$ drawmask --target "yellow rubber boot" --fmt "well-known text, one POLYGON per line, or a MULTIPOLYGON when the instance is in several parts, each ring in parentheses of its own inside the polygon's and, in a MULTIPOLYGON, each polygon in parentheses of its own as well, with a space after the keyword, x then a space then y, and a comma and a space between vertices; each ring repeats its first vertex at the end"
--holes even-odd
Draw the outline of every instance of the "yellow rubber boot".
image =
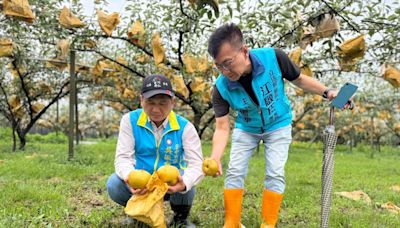
POLYGON ((268 190, 264 189, 263 193, 262 206, 262 213, 263 223, 261 224, 261 228, 274 228, 277 222, 279 214, 280 206, 283 198, 283 194, 276 193, 268 190))
POLYGON ((241 214, 243 195, 244 190, 242 189, 224 189, 224 195, 225 217, 225 223, 223 227, 224 228, 244 228, 244 227, 240 222, 241 218, 241 214))

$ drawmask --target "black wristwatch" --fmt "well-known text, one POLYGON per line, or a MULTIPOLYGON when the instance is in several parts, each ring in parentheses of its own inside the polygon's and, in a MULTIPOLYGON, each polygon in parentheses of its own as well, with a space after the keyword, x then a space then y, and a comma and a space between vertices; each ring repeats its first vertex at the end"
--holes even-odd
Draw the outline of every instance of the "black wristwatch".
POLYGON ((324 99, 328 99, 328 92, 334 89, 328 88, 324 90, 322 96, 324 99))

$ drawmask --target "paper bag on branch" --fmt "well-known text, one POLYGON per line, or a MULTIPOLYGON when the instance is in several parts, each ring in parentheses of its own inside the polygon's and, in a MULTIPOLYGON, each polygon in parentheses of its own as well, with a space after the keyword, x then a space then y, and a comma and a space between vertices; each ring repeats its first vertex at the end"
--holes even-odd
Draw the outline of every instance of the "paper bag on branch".
POLYGON ((40 103, 34 103, 33 105, 32 103, 32 108, 33 114, 36 114, 40 112, 45 106, 44 104, 40 103))
POLYGON ((193 93, 195 93, 199 92, 204 91, 205 87, 206 89, 206 84, 202 78, 200 77, 195 77, 193 81, 190 83, 190 87, 191 87, 193 93))
POLYGON ((95 78, 100 77, 104 74, 103 73, 104 69, 108 67, 108 65, 105 61, 107 60, 103 59, 98 59, 95 66, 91 71, 91 73, 95 78))
POLYGON ((299 67, 300 67, 302 75, 303 74, 312 77, 313 73, 310 66, 309 65, 304 63, 301 59, 302 52, 302 48, 298 47, 289 53, 289 57, 293 62, 293 63, 299 67))
POLYGON ((338 46, 337 51, 339 58, 339 64, 342 70, 345 71, 354 71, 357 69, 357 65, 360 59, 364 56, 366 48, 365 43, 364 35, 362 34, 354 38, 348 40, 344 42, 338 46))
POLYGON ((175 75, 174 75, 171 82, 174 87, 175 87, 175 91, 176 91, 182 94, 185 98, 189 97, 189 92, 187 88, 183 78, 181 76, 175 75))
POLYGON ((28 0, 4 0, 3 3, 3 9, 6 16, 10 16, 25 21, 32 24, 35 18, 33 14, 30 6, 28 0))
POLYGON ((109 105, 114 109, 117 111, 121 112, 125 110, 125 106, 122 104, 118 102, 109 102, 109 105))
POLYGON ((183 62, 185 66, 187 72, 190 73, 194 73, 196 70, 196 66, 197 62, 195 57, 187 53, 183 54, 183 62))
POLYGON ((49 129, 53 128, 55 126, 50 122, 46 120, 40 119, 35 123, 38 125, 38 126, 49 129))
POLYGON ((310 25, 306 27, 303 27, 303 32, 302 32, 299 44, 302 49, 305 49, 307 46, 308 45, 317 40, 318 37, 314 34, 315 32, 315 28, 312 26, 310 25))
POLYGON ((127 88, 125 88, 123 93, 123 97, 126 98, 131 98, 131 99, 135 98, 135 94, 134 90, 127 88))
POLYGON ((163 46, 161 42, 160 34, 158 33, 154 33, 152 39, 152 46, 154 58, 155 64, 158 65, 162 63, 166 60, 165 48, 163 46))
POLYGON ((91 49, 95 48, 97 45, 95 41, 88 39, 86 39, 83 43, 83 44, 86 48, 91 49))
POLYGON ((393 67, 389 65, 385 65, 384 67, 384 71, 383 76, 384 80, 388 81, 390 84, 396 88, 399 88, 400 86, 400 71, 393 67))
POLYGON ((212 92, 211 87, 210 85, 206 85, 204 90, 202 94, 201 92, 201 96, 203 103, 207 104, 211 102, 211 96, 212 92))
POLYGON ((190 54, 186 53, 183 56, 183 62, 185 66, 187 72, 191 74, 196 72, 203 73, 207 72, 207 71, 212 69, 212 63, 209 62, 207 56, 194 56, 190 54))
POLYGON ((57 49, 61 52, 60 53, 58 56, 58 58, 63 59, 67 59, 68 54, 70 45, 70 41, 67 39, 63 39, 59 41, 58 41, 57 45, 57 49))
POLYGON ((293 62, 295 64, 300 67, 301 57, 302 53, 302 49, 299 47, 290 52, 288 56, 293 62))
POLYGON ((15 109, 22 104, 21 103, 21 102, 19 97, 15 95, 13 95, 9 97, 8 101, 11 107, 11 109, 15 109))
POLYGON ((168 189, 168 185, 164 182, 158 177, 157 172, 154 172, 146 186, 148 191, 142 195, 133 195, 129 200, 124 210, 127 215, 139 221, 146 223, 152 227, 161 228, 166 228, 165 219, 163 205, 163 199, 168 189))
POLYGON ((339 23, 336 18, 334 14, 328 13, 325 14, 324 13, 318 21, 317 26, 316 24, 315 35, 318 36, 319 38, 323 38, 332 37, 338 30, 339 32, 340 27, 339 23))
POLYGON ((65 5, 64 7, 61 11, 59 18, 59 21, 60 25, 67 29, 78 28, 84 27, 84 25, 80 20, 80 19, 73 14, 72 13, 65 5))
POLYGON ((212 70, 213 64, 213 63, 209 61, 206 55, 204 55, 202 56, 197 58, 198 64, 197 63, 197 68, 198 72, 203 73, 208 72, 206 71, 212 70))
POLYGON ((13 43, 11 39, 4 38, 0 38, 0 57, 12 57, 13 53, 13 43))
POLYGON ((109 36, 111 36, 113 31, 115 30, 117 26, 120 22, 120 18, 119 14, 115 12, 111 14, 107 15, 104 11, 100 10, 97 11, 98 19, 99 23, 102 30, 105 33, 109 36))
POLYGON ((143 48, 145 47, 145 31, 140 20, 136 20, 136 21, 132 28, 130 29, 128 33, 128 37, 132 43, 138 45, 143 48))
POLYGON ((362 58, 364 55, 366 49, 364 35, 362 34, 354 38, 347 40, 338 46, 338 48, 337 52, 339 56, 339 57, 349 59, 362 58))
POLYGON ((141 64, 149 63, 150 61, 150 59, 148 55, 146 54, 140 54, 136 56, 135 57, 135 61, 141 64))
POLYGON ((308 76, 312 77, 313 76, 313 72, 310 66, 302 63, 301 69, 301 73, 308 76))
POLYGON ((339 58, 338 62, 341 70, 347 72, 353 71, 357 71, 358 67, 358 65, 359 59, 355 59, 339 58))

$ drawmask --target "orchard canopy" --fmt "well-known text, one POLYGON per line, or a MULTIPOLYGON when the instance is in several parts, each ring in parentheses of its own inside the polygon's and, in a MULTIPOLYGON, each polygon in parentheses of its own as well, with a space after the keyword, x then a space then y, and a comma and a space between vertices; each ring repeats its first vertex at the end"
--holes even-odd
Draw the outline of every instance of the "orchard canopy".
MULTIPOLYGON (((165 74, 172 80, 178 100, 176 111, 193 121, 202 138, 209 138, 213 130, 213 113, 211 103, 211 88, 218 74, 207 51, 207 39, 215 28, 227 22, 234 22, 243 29, 247 45, 251 48, 270 47, 283 49, 306 75, 317 78, 330 87, 338 88, 347 81, 359 85, 359 90, 355 99, 357 107, 354 111, 337 112, 337 125, 340 143, 367 141, 376 144, 384 143, 398 145, 400 141, 400 40, 400 7, 398 1, 327 0, 271 1, 239 0, 234 1, 212 0, 118 1, 112 4, 104 0, 87 1, 25 0, 0 0, 0 119, 13 129, 14 141, 17 135, 22 149, 25 145, 25 136, 35 126, 52 130, 59 129, 66 131, 68 113, 57 107, 57 119, 55 115, 55 104, 65 99, 69 93, 70 50, 76 53, 75 66, 80 112, 79 131, 82 136, 91 128, 108 135, 118 131, 120 114, 139 107, 140 82, 147 75, 157 73, 165 74)), ((320 133, 327 122, 327 103, 322 102, 320 97, 307 94, 288 83, 284 83, 294 110, 294 139, 299 140, 320 140, 320 133)))

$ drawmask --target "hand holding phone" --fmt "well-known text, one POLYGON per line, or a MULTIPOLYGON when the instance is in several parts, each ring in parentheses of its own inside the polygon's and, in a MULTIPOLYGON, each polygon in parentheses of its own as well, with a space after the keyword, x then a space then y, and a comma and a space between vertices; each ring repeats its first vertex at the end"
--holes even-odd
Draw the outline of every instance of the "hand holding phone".
POLYGON ((356 91, 358 87, 355 85, 347 82, 341 88, 337 95, 332 101, 330 105, 337 108, 342 109, 344 108, 347 103, 350 103, 350 109, 352 105, 350 100, 356 91))

